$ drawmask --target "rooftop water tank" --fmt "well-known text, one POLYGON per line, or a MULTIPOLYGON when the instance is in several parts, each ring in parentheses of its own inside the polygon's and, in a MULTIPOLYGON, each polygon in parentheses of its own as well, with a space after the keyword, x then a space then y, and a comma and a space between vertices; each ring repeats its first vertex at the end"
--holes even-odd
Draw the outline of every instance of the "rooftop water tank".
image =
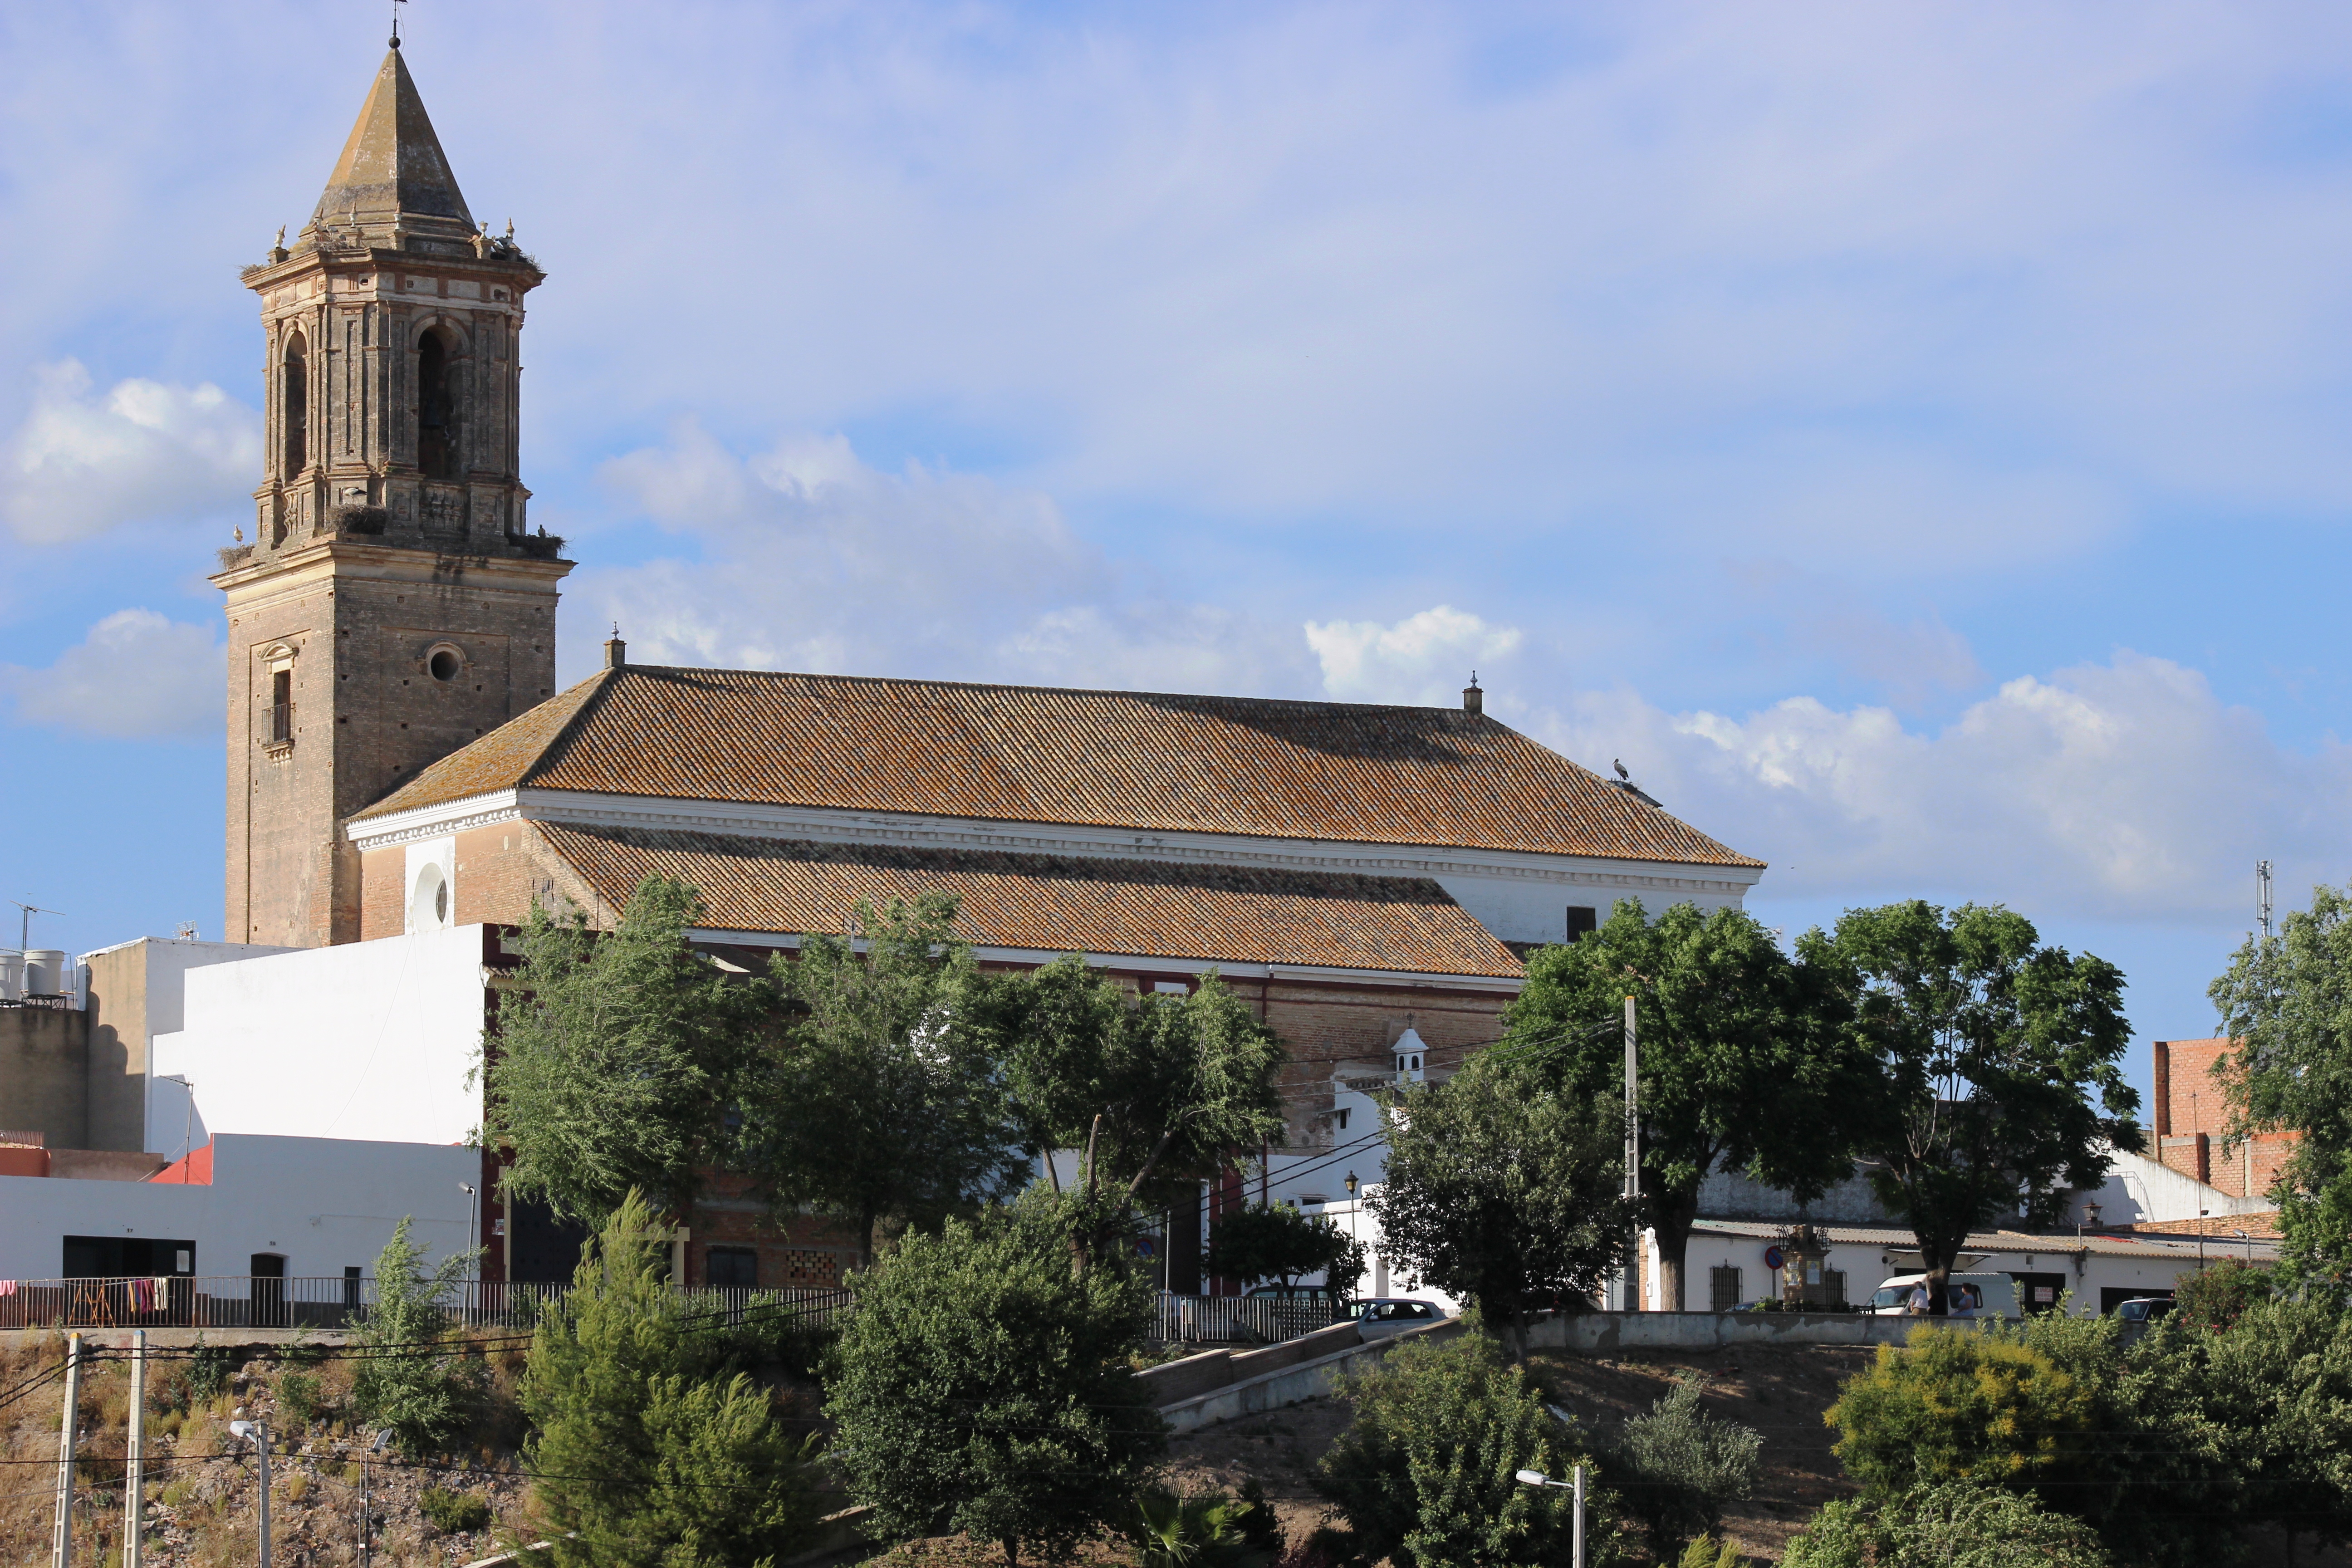
POLYGON ((36 996, 56 996, 64 994, 68 987, 68 954, 58 950, 28 950, 23 953, 23 986, 26 994, 36 996))
POLYGON ((21 952, 11 951, 0 951, 0 1002, 13 1003, 21 1001, 24 994, 23 984, 24 957, 21 952))

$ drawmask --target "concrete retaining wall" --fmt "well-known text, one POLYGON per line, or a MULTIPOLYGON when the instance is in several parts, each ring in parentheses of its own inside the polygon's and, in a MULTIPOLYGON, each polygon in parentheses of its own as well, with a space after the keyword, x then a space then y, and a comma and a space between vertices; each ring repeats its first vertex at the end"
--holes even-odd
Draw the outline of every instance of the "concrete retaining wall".
POLYGON ((1450 1320, 1397 1335, 1348 1346, 1318 1357, 1267 1372, 1162 1407, 1160 1413, 1172 1432, 1177 1433, 1338 1393, 1348 1380, 1403 1340, 1421 1336, 1447 1337, 1463 1331, 1459 1320, 1450 1320))
POLYGON ((1923 1319, 1843 1313, 1729 1312, 1598 1312, 1571 1315, 1547 1315, 1529 1329, 1528 1348, 1589 1352, 1637 1348, 1702 1351, 1759 1343, 1824 1344, 1901 1344, 1923 1319))
POLYGON ((1154 1392, 1154 1404, 1163 1407, 1220 1387, 1313 1360, 1360 1342, 1357 1324, 1350 1320, 1281 1343, 1239 1353, 1228 1349, 1213 1350, 1148 1369, 1138 1376, 1154 1392))

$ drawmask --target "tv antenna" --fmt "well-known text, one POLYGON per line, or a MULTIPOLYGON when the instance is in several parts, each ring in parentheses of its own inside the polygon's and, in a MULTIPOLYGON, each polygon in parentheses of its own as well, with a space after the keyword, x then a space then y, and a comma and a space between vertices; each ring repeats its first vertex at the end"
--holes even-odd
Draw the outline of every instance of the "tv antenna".
POLYGON ((2261 937, 2266 941, 2273 935, 2273 866, 2271 860, 2258 860, 2255 872, 2256 884, 2257 918, 2261 937))
POLYGON ((42 913, 62 917, 61 912, 44 909, 16 900, 6 900, 23 910, 20 930, 20 951, 29 950, 29 923, 33 915, 42 913))

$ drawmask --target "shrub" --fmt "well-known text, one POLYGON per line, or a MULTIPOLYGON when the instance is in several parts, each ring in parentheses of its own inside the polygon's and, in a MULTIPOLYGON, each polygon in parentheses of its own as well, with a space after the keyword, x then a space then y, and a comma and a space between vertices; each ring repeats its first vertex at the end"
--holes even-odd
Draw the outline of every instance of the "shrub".
MULTIPOLYGON (((1392 1558, 1402 1568, 1465 1568, 1471 1563, 1564 1561, 1570 1539, 1572 1504, 1564 1489, 1525 1487, 1515 1477, 1524 1468, 1560 1476, 1576 1461, 1559 1426, 1521 1372, 1507 1367, 1496 1342, 1481 1334, 1466 1334, 1444 1343, 1420 1337, 1401 1344, 1354 1386, 1355 1417, 1317 1468, 1317 1489, 1346 1512, 1363 1559, 1392 1558)), ((1598 1544, 1611 1534, 1600 1500, 1588 1493, 1588 1543, 1598 1544)))
POLYGON ((419 1494, 418 1506, 428 1521, 446 1532, 456 1534, 472 1533, 487 1527, 492 1517, 492 1510, 487 1499, 481 1494, 428 1486, 419 1494))
POLYGON ((1677 1560, 1677 1568, 1738 1568, 1741 1559, 1736 1542, 1727 1538, 1718 1543, 1712 1535, 1704 1533, 1689 1541, 1677 1560))
POLYGON ((1758 1470, 1761 1436, 1750 1427, 1705 1413, 1696 1384, 1681 1380, 1643 1415, 1629 1419, 1614 1457, 1628 1489, 1628 1509, 1643 1519, 1651 1534, 1653 1555, 1664 1561, 1675 1541, 1712 1531, 1718 1526, 1722 1504, 1750 1496, 1758 1470))
POLYGON ((289 1371, 279 1377, 275 1390, 278 1407, 295 1431, 306 1429, 326 1408, 319 1378, 314 1374, 289 1371))
POLYGON ((1990 1485, 2027 1485, 2061 1476, 2085 1447, 2096 1416, 2091 1391, 2045 1354, 2000 1332, 1922 1326, 1913 1329, 1906 1346, 1881 1345, 1873 1369, 1850 1381, 1825 1418, 1840 1434, 1834 1449, 1849 1472, 1881 1496, 1895 1496, 1920 1481, 1969 1480, 1990 1485))
POLYGON ((938 1237, 913 1235, 877 1267, 852 1278, 858 1302, 831 1357, 827 1414, 839 1424, 834 1452, 857 1500, 874 1507, 882 1528, 908 1534, 930 1534, 939 1525, 1003 1544, 1011 1562, 1025 1543, 1051 1557, 1066 1556, 1077 1542, 1126 1525, 1149 1468, 1164 1448, 1164 1426, 1128 1364, 1149 1323, 1150 1285, 1110 1258, 1085 1266, 1073 1249, 1087 1217, 1078 1203, 1035 1190, 972 1226, 950 1220, 938 1237))
POLYGON ((1138 1548, 1137 1568, 1267 1568, 1277 1553, 1250 1541, 1249 1518, 1262 1507, 1244 1499, 1212 1493, 1184 1498, 1161 1487, 1143 1490, 1136 1499, 1136 1518, 1128 1533, 1138 1548))
POLYGON ((185 1367, 184 1386, 188 1402, 185 1408, 192 1410, 212 1404, 226 1390, 235 1365, 234 1352, 226 1346, 208 1346, 200 1331, 191 1350, 185 1367))
POLYGON ((2251 1306, 2273 1296, 2273 1271, 2263 1268, 2251 1267, 2240 1260, 2225 1258, 2207 1269, 2187 1277, 2175 1287, 2175 1315, 2184 1326, 2217 1332, 2231 1328, 2251 1306))
POLYGON ((409 1237, 411 1220, 404 1216, 376 1262, 377 1301, 355 1341, 374 1354, 362 1354, 352 1386, 352 1402, 361 1417, 391 1432, 395 1445, 409 1458, 445 1449, 469 1427, 486 1392, 488 1368, 452 1339, 439 1300, 473 1264, 477 1252, 451 1254, 426 1271, 422 1251, 409 1237))
POLYGON ((2047 1511, 2030 1497, 1962 1481, 1922 1485, 1875 1504, 1868 1500, 1832 1502, 1789 1542, 1781 1568, 2109 1568, 2111 1560, 2088 1528, 2074 1519, 2047 1511))

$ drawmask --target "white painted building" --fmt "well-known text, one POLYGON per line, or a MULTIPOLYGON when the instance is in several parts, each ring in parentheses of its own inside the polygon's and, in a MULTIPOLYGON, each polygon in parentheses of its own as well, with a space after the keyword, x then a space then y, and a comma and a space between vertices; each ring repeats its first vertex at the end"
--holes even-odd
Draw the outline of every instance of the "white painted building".
POLYGON ((488 985, 483 959, 495 934, 471 924, 331 947, 289 950, 193 970, 184 976, 184 1027, 153 1038, 145 1147, 173 1156, 220 1132, 448 1145, 472 1141, 480 1123, 480 1093, 471 1078, 480 1047, 488 985), (186 1091, 168 1078, 184 1078, 194 1091, 192 1114, 186 1091))
POLYGON ((289 1279, 338 1279, 355 1267, 372 1277, 376 1258, 401 1217, 413 1217, 412 1237, 435 1259, 471 1247, 477 1211, 462 1185, 478 1181, 480 1153, 472 1148, 403 1142, 220 1133, 194 1155, 146 1180, 79 1179, 64 1176, 0 1176, 0 1280, 54 1279, 76 1273, 232 1276, 277 1272, 289 1279))

